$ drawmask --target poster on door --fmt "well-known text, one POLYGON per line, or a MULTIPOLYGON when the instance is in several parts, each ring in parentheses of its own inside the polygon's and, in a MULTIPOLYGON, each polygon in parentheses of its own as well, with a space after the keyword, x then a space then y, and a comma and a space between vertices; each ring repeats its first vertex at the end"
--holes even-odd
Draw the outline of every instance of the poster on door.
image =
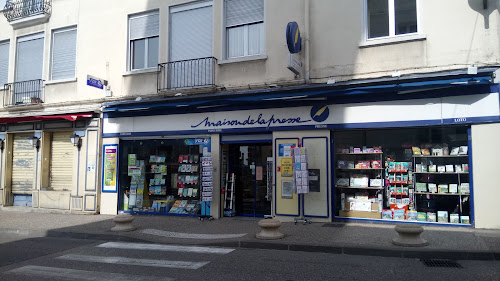
POLYGON ((103 170, 103 179, 102 192, 117 192, 117 163, 118 149, 118 145, 104 145, 103 170))

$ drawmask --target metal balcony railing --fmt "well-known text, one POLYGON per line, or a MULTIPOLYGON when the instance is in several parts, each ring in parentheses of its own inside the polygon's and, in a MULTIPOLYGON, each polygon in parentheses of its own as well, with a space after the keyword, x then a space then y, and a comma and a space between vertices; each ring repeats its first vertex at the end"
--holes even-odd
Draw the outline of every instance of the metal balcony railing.
POLYGON ((43 79, 36 79, 38 80, 33 80, 17 82, 6 84, 4 86, 5 93, 4 98, 4 106, 15 106, 37 104, 43 103, 43 79))
POLYGON ((211 86, 215 86, 215 67, 217 59, 213 57, 208 57, 199 59, 183 60, 158 64, 158 76, 157 80, 158 92, 169 90, 185 88, 193 88, 211 86))
POLYGON ((8 21, 10 22, 34 16, 39 15, 44 15, 51 16, 51 0, 7 0, 5 6, 4 14, 8 21))

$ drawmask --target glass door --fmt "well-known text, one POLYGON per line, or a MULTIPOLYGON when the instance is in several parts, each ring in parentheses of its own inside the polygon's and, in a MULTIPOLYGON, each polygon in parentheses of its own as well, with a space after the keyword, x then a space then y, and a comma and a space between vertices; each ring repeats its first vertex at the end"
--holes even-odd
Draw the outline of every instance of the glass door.
POLYGON ((271 202, 267 197, 267 158, 272 156, 272 144, 231 144, 229 147, 229 173, 235 173, 236 178, 235 185, 235 207, 236 215, 243 216, 264 217, 262 216, 271 214, 271 202))

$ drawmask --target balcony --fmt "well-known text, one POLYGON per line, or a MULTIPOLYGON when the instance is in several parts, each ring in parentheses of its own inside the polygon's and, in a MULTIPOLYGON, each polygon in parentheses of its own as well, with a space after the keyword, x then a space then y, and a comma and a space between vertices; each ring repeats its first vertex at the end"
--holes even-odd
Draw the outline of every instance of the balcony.
POLYGON ((8 21, 15 29, 22 28, 35 25, 40 24, 47 22, 51 15, 51 0, 7 0, 5 5, 4 14, 8 21))
POLYGON ((4 87, 5 92, 4 99, 4 106, 12 107, 13 106, 18 106, 35 105, 43 103, 43 80, 38 79, 36 80, 24 81, 5 84, 4 87))
POLYGON ((186 60, 163 63, 158 65, 158 76, 157 80, 158 92, 162 92, 170 90, 196 88, 207 87, 211 87, 215 85, 215 66, 217 63, 217 59, 213 57, 207 57, 196 59, 186 60))

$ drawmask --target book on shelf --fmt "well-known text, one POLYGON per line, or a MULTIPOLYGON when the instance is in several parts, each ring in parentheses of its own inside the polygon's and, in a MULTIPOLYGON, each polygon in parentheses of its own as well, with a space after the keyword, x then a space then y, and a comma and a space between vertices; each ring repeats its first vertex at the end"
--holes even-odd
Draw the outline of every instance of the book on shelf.
POLYGON ((430 155, 430 151, 431 150, 422 148, 421 150, 421 154, 424 155, 430 155))
POLYGON ((448 193, 448 185, 446 184, 439 184, 438 187, 438 193, 448 193))
POLYGON ((446 165, 445 168, 446 166, 446 171, 447 173, 451 173, 455 172, 454 169, 454 165, 446 165))
POLYGON ((394 209, 394 220, 405 220, 405 209, 394 209))
POLYGON ((355 168, 354 161, 347 161, 347 168, 350 169, 354 169, 355 168))
POLYGON ((470 187, 469 183, 461 183, 460 186, 459 193, 462 194, 469 194, 470 192, 470 187))
POLYGON ((427 221, 430 222, 436 222, 436 213, 432 212, 427 212, 427 221))
POLYGON ((458 155, 459 153, 459 147, 452 147, 451 152, 450 150, 450 155, 458 155))
POLYGON ((434 183, 428 183, 428 192, 433 193, 437 193, 438 189, 437 190, 437 185, 434 183))
POLYGON ((413 210, 409 210, 407 214, 407 220, 410 221, 417 221, 418 215, 417 211, 413 210))
POLYGON ((455 172, 458 173, 462 173, 463 172, 462 167, 462 165, 458 164, 459 165, 455 165, 455 172))
POLYGON ((438 211, 437 214, 438 222, 444 223, 448 223, 449 222, 448 219, 448 212, 446 211, 438 211))
POLYGON ((425 212, 417 212, 417 221, 421 221, 423 222, 427 221, 427 213, 425 212))
POLYGON ((427 192, 427 183, 423 182, 424 183, 420 182, 416 182, 418 183, 415 183, 416 192, 427 192))
POLYGON ((420 147, 414 146, 412 148, 413 155, 421 155, 421 151, 420 147))
POLYGON ((458 184, 449 184, 449 193, 458 193, 458 184))
POLYGON ((451 214, 449 215, 450 219, 450 223, 454 223, 456 224, 460 223, 459 218, 459 214, 451 214))
POLYGON ((345 187, 349 186, 349 178, 337 178, 336 181, 336 185, 338 186, 345 187))
POLYGON ((470 224, 470 220, 469 216, 461 216, 460 219, 462 224, 470 224))
POLYGON ((462 164, 462 172, 464 173, 468 173, 469 172, 469 168, 468 164, 462 164))
POLYGON ((392 214, 393 216, 392 211, 393 210, 388 209, 384 209, 382 212, 382 219, 392 220, 393 219, 392 214))
POLYGON ((437 171, 437 169, 436 165, 429 165, 428 168, 428 172, 432 173, 437 171))
POLYGON ((437 172, 442 173, 446 172, 446 166, 444 165, 438 165, 437 168, 437 172))
POLYGON ((461 155, 467 155, 468 151, 468 146, 461 146, 460 145, 458 154, 461 155))

